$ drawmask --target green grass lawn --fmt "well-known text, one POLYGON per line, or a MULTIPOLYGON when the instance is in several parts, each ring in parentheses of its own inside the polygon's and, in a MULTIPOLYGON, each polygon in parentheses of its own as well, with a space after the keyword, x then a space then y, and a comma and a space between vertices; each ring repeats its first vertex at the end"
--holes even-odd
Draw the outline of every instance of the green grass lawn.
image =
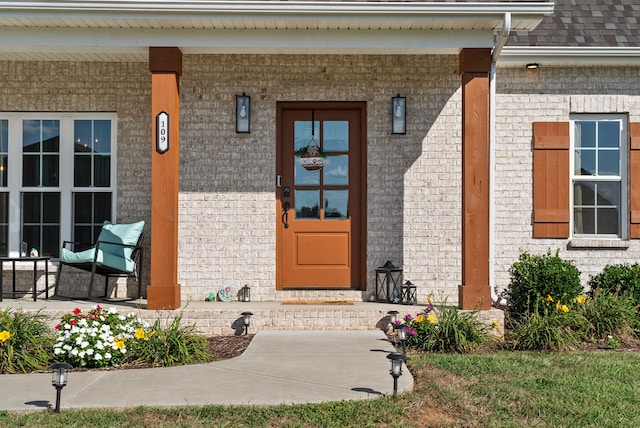
POLYGON ((373 400, 310 405, 255 407, 243 406, 213 406, 164 409, 143 407, 118 411, 104 410, 63 410, 59 415, 49 411, 23 413, 0 412, 0 426, 5 427, 115 427, 401 427, 640 427, 640 353, 625 351, 599 351, 554 353, 500 352, 468 355, 450 354, 410 354, 409 363, 416 382, 414 391, 394 398, 384 397, 373 400))

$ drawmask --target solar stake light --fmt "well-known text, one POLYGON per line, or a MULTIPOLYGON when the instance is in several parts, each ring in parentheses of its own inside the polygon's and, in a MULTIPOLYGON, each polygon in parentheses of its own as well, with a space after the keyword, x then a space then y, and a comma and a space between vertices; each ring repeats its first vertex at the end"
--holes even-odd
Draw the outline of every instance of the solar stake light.
POLYGON ((405 353, 394 352, 387 355, 387 358, 391 360, 391 368, 390 373, 393 378, 394 382, 393 389, 393 397, 397 396, 397 385, 398 379, 402 374, 402 366, 406 359, 405 353))
POLYGON ((396 323, 399 312, 395 310, 392 310, 387 313, 390 319, 390 323, 393 324, 395 324, 396 323))
POLYGON ((252 312, 242 312, 244 328, 245 332, 245 335, 248 335, 248 331, 250 323, 250 319, 253 314, 252 312))
POLYGON ((394 327, 398 340, 402 343, 403 354, 407 355, 406 354, 406 346, 407 334, 406 330, 407 326, 404 324, 398 324, 394 326, 394 327))
POLYGON ((52 381, 52 385, 56 388, 56 397, 55 412, 58 413, 60 412, 60 407, 61 391, 63 387, 67 384, 68 371, 74 367, 66 363, 53 363, 50 367, 53 371, 52 381))

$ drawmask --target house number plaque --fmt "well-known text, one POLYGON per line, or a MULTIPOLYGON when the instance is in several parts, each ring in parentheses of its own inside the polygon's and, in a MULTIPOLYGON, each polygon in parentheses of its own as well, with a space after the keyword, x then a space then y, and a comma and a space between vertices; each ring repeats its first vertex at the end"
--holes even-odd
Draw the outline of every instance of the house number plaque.
POLYGON ((169 148, 169 117, 167 113, 163 111, 159 113, 156 117, 156 151, 161 154, 167 152, 169 148))

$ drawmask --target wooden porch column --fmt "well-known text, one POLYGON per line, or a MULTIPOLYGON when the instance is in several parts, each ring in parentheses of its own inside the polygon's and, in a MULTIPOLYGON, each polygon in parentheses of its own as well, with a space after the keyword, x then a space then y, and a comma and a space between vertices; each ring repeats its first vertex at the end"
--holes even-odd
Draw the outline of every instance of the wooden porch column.
POLYGON ((491 49, 479 48, 467 48, 460 51, 459 58, 459 70, 462 80, 462 207, 462 284, 459 288, 459 308, 464 309, 491 309, 491 293, 489 281, 489 99, 490 95, 489 76, 491 65, 491 49))
POLYGON ((151 283, 147 289, 147 309, 175 309, 181 306, 180 286, 178 282, 178 205, 179 179, 179 77, 182 72, 182 52, 176 47, 150 47, 149 52, 149 68, 152 74, 152 139, 151 143, 152 159, 151 218, 151 283), (158 146, 158 133, 168 136, 167 146, 158 146), (159 123, 161 119, 166 119, 165 123, 159 123))

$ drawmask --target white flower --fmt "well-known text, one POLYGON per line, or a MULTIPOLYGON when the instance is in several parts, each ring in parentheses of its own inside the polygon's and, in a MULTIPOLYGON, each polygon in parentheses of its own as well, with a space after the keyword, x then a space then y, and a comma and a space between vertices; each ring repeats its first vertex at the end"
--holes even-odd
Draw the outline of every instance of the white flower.
POLYGON ((103 359, 102 355, 98 353, 96 353, 94 357, 94 359, 98 361, 103 359))

